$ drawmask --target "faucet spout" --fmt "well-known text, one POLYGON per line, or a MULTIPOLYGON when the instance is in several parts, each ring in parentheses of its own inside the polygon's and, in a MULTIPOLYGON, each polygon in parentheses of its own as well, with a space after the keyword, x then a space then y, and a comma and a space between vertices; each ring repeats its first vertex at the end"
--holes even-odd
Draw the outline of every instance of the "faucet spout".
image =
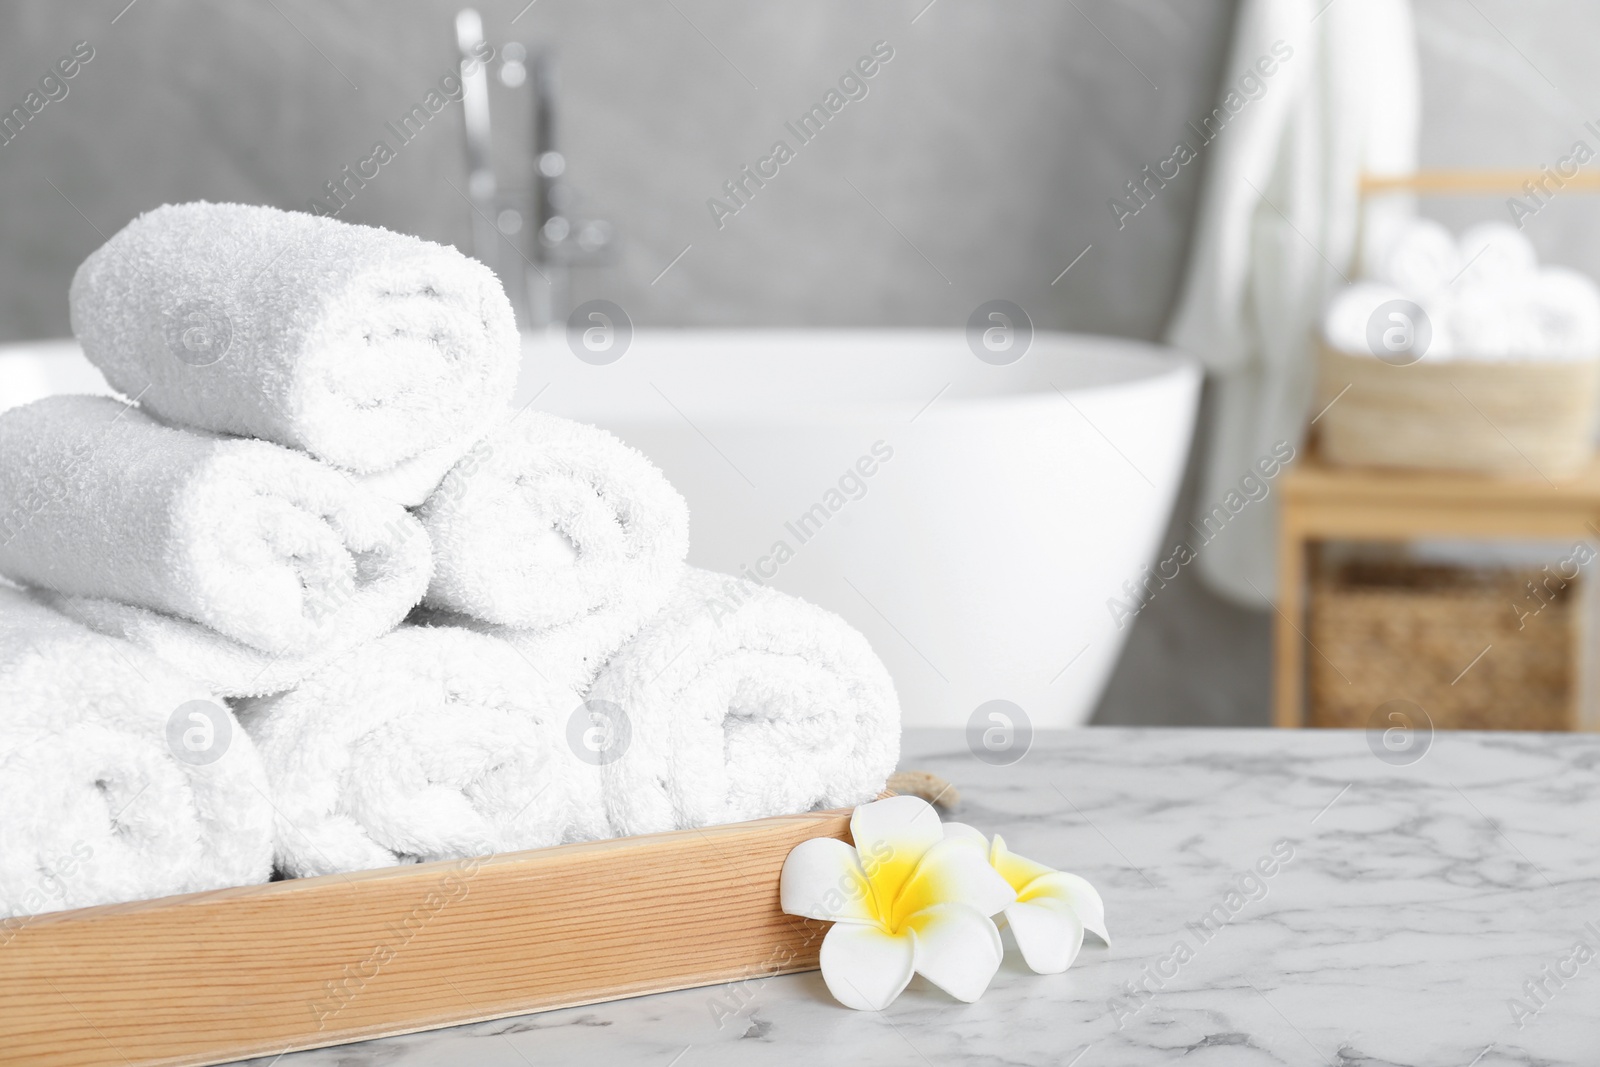
POLYGON ((487 67, 494 54, 485 41, 482 18, 474 8, 459 10, 455 19, 456 43, 460 54, 468 199, 471 205, 474 255, 498 270, 517 303, 524 328, 542 329, 558 322, 565 311, 571 268, 608 263, 613 240, 612 225, 603 219, 579 216, 573 211, 577 197, 566 181, 567 159, 558 146, 556 89, 553 50, 507 42, 501 50, 499 82, 509 90, 527 85, 532 94, 531 148, 534 160, 527 200, 520 190, 502 196, 491 156, 490 83, 487 67))
POLYGON ((484 60, 485 42, 481 19, 476 9, 466 8, 457 13, 455 24, 460 63, 467 171, 467 194, 473 208, 472 229, 475 256, 486 263, 493 263, 498 235, 495 222, 496 182, 491 155, 492 135, 489 110, 488 81, 484 60))

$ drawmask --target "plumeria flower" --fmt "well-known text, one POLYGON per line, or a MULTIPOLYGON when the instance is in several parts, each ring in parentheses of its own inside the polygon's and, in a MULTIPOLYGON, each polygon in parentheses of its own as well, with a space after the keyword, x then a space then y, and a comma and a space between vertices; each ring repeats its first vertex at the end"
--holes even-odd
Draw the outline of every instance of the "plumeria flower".
POLYGON ((856 807, 851 819, 853 846, 831 837, 803 841, 788 854, 781 876, 781 906, 786 913, 833 922, 819 951, 822 973, 829 990, 843 1005, 862 1010, 880 1010, 894 1001, 916 972, 960 1000, 972 1002, 984 992, 1002 960, 1003 948, 991 916, 1016 900, 1014 891, 990 864, 983 848, 969 836, 948 837, 933 807, 917 797, 897 796, 856 807))
POLYGON ((1040 974, 1062 973, 1074 962, 1082 946, 1085 929, 1095 934, 1109 946, 1104 905, 1097 891, 1082 877, 1053 869, 1011 852, 997 833, 990 842, 977 829, 961 823, 949 823, 944 826, 946 837, 966 839, 986 848, 990 864, 1015 891, 1016 900, 1003 909, 1003 921, 1009 926, 1029 968, 1040 974))

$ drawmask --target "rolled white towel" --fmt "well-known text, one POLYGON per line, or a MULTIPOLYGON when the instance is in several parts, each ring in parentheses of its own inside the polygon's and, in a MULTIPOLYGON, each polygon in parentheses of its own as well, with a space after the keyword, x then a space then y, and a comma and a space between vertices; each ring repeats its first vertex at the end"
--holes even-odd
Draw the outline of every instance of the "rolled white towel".
POLYGON ((1435 359, 1449 358, 1482 361, 1502 361, 1523 358, 1534 339, 1528 321, 1528 304, 1525 298, 1526 279, 1490 281, 1462 279, 1441 305, 1440 315, 1448 321, 1454 343, 1448 352, 1433 353, 1435 359))
POLYGON ((355 476, 356 482, 380 496, 408 508, 418 507, 439 487, 446 475, 472 451, 493 428, 504 423, 510 414, 509 406, 496 410, 485 424, 475 426, 466 433, 404 461, 390 470, 355 476))
POLYGON ((612 739, 606 762, 606 805, 614 834, 633 834, 722 823, 866 802, 881 791, 898 758, 901 715, 891 678, 863 636, 836 615, 797 598, 746 581, 690 567, 669 602, 604 668, 587 697, 592 715, 609 722, 612 739))
POLYGON ((1381 258, 1377 279, 1395 288, 1412 299, 1420 301, 1448 286, 1461 270, 1462 262, 1456 238, 1444 225, 1432 219, 1414 218, 1406 222, 1381 258))
POLYGON ((81 264, 70 287, 71 324, 89 359, 101 368, 110 384, 163 419, 209 430, 256 437, 297 448, 357 473, 382 471, 461 436, 510 399, 519 360, 519 340, 509 302, 493 272, 451 248, 381 229, 266 207, 201 202, 159 207, 130 222, 81 264))
POLYGON ((1561 268, 1542 268, 1535 273, 1494 282, 1476 281, 1455 287, 1445 313, 1455 340, 1452 354, 1459 358, 1480 361, 1557 361, 1593 359, 1600 355, 1600 292, 1586 275, 1561 268))
POLYGON ((336 662, 359 644, 350 633, 339 640, 298 653, 269 653, 242 643, 198 623, 175 616, 105 598, 60 595, 43 589, 33 591, 37 599, 98 633, 126 640, 152 653, 218 696, 230 698, 270 695, 292 688, 306 677, 336 662))
POLYGON ((1498 284, 1525 278, 1537 271, 1537 254, 1528 238, 1514 226, 1506 222, 1492 221, 1478 224, 1465 231, 1458 241, 1458 253, 1461 265, 1459 275, 1460 285, 1498 284))
POLYGON ((1531 335, 1528 353, 1536 358, 1581 360, 1600 357, 1600 291, 1588 275, 1566 268, 1544 267, 1533 276, 1524 293, 1526 322, 1531 335))
POLYGON ((242 704, 238 717, 261 751, 277 814, 278 867, 293 876, 306 876, 552 845, 606 836, 598 768, 579 759, 568 742, 568 727, 579 701, 571 692, 543 681, 512 649, 490 637, 460 629, 404 626, 361 648, 290 692, 242 704))
POLYGON ((1350 354, 1374 354, 1368 338, 1369 325, 1373 316, 1381 306, 1392 301, 1406 299, 1405 295, 1392 285, 1382 282, 1360 281, 1339 291, 1330 302, 1324 314, 1323 330, 1325 339, 1331 347, 1350 354))
MULTIPOLYGON (((0 586, 0 813, 0 918, 266 881, 271 875, 272 829, 265 777, 254 747, 226 709, 171 667, 136 647, 91 632, 8 587, 0 586)), ((0 923, 0 953, 20 923, 0 923)))
POLYGON ((170 428, 109 398, 51 397, 0 415, 0 574, 66 596, 106 598, 195 621, 268 654, 326 653, 352 647, 395 626, 425 590, 430 564, 428 541, 415 520, 399 507, 356 486, 340 473, 298 453, 271 444, 170 428))
POLYGON ((559 625, 538 629, 527 629, 497 625, 457 613, 424 608, 415 610, 408 621, 420 626, 459 628, 491 636, 515 649, 543 680, 571 691, 581 697, 586 694, 602 667, 638 630, 642 622, 630 613, 613 611, 588 614, 559 625))
POLYGON ((579 656, 594 669, 663 605, 681 576, 688 546, 688 510, 683 498, 647 458, 602 429, 530 410, 487 437, 457 465, 416 513, 432 542, 435 566, 425 602, 430 608, 517 630, 506 635, 539 663, 558 664, 579 656))

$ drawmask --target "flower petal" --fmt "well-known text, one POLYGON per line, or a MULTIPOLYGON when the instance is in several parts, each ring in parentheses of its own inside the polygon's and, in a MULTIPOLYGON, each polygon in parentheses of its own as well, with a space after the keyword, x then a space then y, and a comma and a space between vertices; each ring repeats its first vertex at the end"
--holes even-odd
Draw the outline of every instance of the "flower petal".
POLYGON ((914 972, 915 940, 912 935, 891 935, 875 926, 836 924, 826 933, 820 951, 820 962, 823 978, 831 993, 845 1006, 861 1010, 882 1010, 904 990, 914 972))
POLYGON ((983 848, 987 854, 989 847, 989 840, 982 832, 967 824, 958 822, 944 822, 943 829, 945 838, 963 838, 972 840, 983 848))
POLYGON ((1094 933, 1109 946, 1110 940, 1106 925, 1104 904, 1099 894, 1088 881, 1077 875, 1066 872, 1052 871, 1027 884, 1018 895, 1019 900, 1033 902, 1043 899, 1059 899, 1069 906, 1085 929, 1094 933))
POLYGON ((995 834, 990 847, 989 860, 993 867, 1019 892, 1034 879, 1050 873, 1054 873, 1054 869, 1033 861, 1009 851, 1001 835, 995 834))
POLYGON ((943 838, 943 829, 934 808, 919 798, 911 796, 897 796, 857 806, 851 817, 851 834, 862 865, 880 898, 886 903, 892 901, 923 855, 943 838))
POLYGON ((981 849, 968 839, 958 837, 941 841, 926 852, 893 901, 889 914, 890 928, 898 930, 908 917, 929 907, 948 902, 959 902, 970 906, 986 917, 995 914, 1016 899, 1016 893, 989 864, 981 849))
POLYGON ((876 923, 871 885, 862 868, 855 848, 835 838, 813 838, 802 842, 790 851, 783 867, 780 880, 780 906, 787 913, 814 919, 852 923, 876 923))
POLYGON ((1026 963, 1035 973, 1046 974, 1062 973, 1071 965, 1081 949, 1084 933, 1084 925, 1067 902, 1053 897, 1045 896, 1033 900, 1014 903, 1005 909, 1004 914, 1026 963))
POLYGON ((948 902, 932 905, 907 918, 906 927, 915 933, 915 971, 960 1001, 973 1002, 981 996, 997 971, 1003 956, 1003 949, 999 934, 992 921, 975 908, 961 903, 948 902))

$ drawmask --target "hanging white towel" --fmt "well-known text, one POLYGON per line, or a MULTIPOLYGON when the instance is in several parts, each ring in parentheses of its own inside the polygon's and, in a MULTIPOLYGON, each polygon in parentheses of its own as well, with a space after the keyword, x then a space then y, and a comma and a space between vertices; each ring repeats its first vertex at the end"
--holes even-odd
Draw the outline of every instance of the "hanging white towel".
MULTIPOLYGON (((1408 0, 1241 0, 1226 72, 1246 71, 1281 42, 1290 49, 1260 97, 1239 108, 1207 148, 1206 174, 1181 297, 1166 331, 1166 341, 1201 358, 1213 378, 1214 402, 1196 513, 1204 517, 1280 442, 1302 442, 1315 382, 1315 342, 1319 317, 1331 291, 1358 274, 1358 259, 1374 267, 1415 205, 1404 198, 1373 200, 1363 217, 1358 196, 1360 174, 1403 174, 1415 171, 1420 92, 1414 28, 1408 0)), ((1214 588, 1241 603, 1262 609, 1274 589, 1276 497, 1238 513, 1223 533, 1197 554, 1200 571, 1214 588)))

